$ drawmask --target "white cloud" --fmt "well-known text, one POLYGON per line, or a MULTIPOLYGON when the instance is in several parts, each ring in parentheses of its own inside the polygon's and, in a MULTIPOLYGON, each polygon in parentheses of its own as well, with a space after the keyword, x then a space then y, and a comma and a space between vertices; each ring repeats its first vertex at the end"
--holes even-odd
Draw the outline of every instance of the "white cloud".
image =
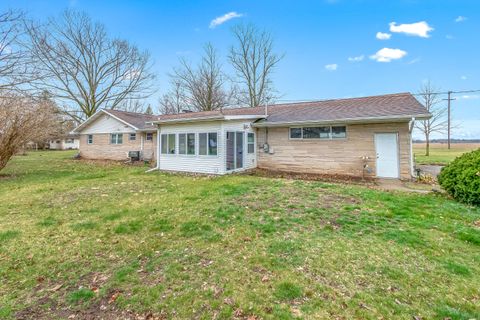
POLYGON ((457 23, 466 21, 468 18, 464 16, 459 16, 455 19, 455 23, 456 21, 457 23))
POLYGON ((407 55, 407 52, 403 50, 399 49, 383 48, 376 52, 375 54, 370 56, 370 59, 375 60, 378 62, 390 62, 394 60, 400 59, 407 55))
POLYGON ((391 34, 387 33, 379 32, 376 33, 376 38, 380 40, 387 40, 391 38, 391 34))
POLYGON ((327 64, 326 66, 325 64, 325 69, 329 71, 333 71, 337 70, 338 66, 337 64, 327 64))
POLYGON ((463 75, 459 78, 462 80, 467 80, 467 76, 463 75))
POLYGON ((210 22, 209 28, 213 28, 212 29, 228 21, 235 18, 239 18, 243 16, 243 14, 240 14, 234 11, 232 11, 221 16, 217 17, 210 22))
POLYGON ((364 55, 359 55, 361 56, 350 57, 349 56, 348 61, 353 62, 359 62, 363 60, 364 60, 364 55))
POLYGON ((422 21, 420 22, 408 24, 399 24, 398 26, 396 22, 392 22, 389 24, 391 33, 392 32, 399 33, 404 33, 408 35, 415 36, 424 37, 422 38, 427 38, 431 35, 428 33, 434 30, 426 21, 422 21))

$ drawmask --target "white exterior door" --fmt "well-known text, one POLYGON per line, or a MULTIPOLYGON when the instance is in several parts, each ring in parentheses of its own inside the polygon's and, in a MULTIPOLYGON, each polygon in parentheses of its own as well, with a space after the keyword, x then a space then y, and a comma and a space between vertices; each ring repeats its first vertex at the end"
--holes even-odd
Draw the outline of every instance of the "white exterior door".
POLYGON ((399 168, 398 145, 398 137, 397 133, 376 133, 375 136, 376 160, 376 173, 377 177, 392 178, 399 178, 399 168))

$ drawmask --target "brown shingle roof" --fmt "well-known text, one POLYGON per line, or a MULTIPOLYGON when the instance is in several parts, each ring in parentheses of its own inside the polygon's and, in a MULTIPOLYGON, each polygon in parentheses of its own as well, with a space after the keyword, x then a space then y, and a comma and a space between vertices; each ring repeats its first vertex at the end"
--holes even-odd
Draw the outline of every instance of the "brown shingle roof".
POLYGON ((150 130, 150 129, 154 130, 156 128, 150 122, 157 120, 159 116, 140 113, 136 113, 118 110, 104 110, 108 113, 141 130, 150 130))
MULTIPOLYGON (((332 121, 373 118, 388 118, 424 116, 429 114, 426 108, 422 105, 409 93, 400 93, 396 94, 391 94, 356 98, 338 99, 308 102, 268 105, 268 117, 262 121, 266 124, 271 124, 289 122, 310 122, 332 121)), ((261 119, 265 113, 265 106, 248 108, 223 109, 223 111, 212 111, 185 113, 174 115, 163 115, 158 117, 158 121, 190 120, 213 117, 223 118, 223 116, 258 115, 261 119)))

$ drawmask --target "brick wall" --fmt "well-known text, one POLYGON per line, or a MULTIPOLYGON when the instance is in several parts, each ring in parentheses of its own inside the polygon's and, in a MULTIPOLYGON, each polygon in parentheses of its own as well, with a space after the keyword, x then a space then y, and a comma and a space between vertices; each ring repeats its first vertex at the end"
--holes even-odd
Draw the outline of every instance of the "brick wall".
POLYGON ((268 169, 307 173, 336 174, 362 176, 363 170, 363 163, 362 156, 367 156, 371 159, 368 163, 371 169, 371 173, 365 176, 376 176, 375 168, 376 154, 374 139, 374 133, 391 132, 397 132, 399 139, 400 179, 411 179, 410 166, 410 136, 407 123, 390 123, 386 124, 375 124, 347 125, 347 138, 335 140, 289 140, 289 128, 268 128, 268 144, 274 150, 274 154, 264 153, 262 147, 265 141, 265 128, 259 128, 257 132, 258 150, 258 167, 268 169))
POLYGON ((144 138, 144 157, 148 160, 155 160, 156 150, 155 146, 156 142, 156 135, 154 132, 152 141, 146 141, 145 137, 145 133, 136 133, 136 140, 130 141, 128 133, 123 133, 123 144, 110 144, 110 134, 93 134, 93 144, 87 144, 87 135, 83 134, 80 137, 80 154, 83 158, 90 159, 126 160, 128 160, 128 151, 141 151, 141 134, 144 138))

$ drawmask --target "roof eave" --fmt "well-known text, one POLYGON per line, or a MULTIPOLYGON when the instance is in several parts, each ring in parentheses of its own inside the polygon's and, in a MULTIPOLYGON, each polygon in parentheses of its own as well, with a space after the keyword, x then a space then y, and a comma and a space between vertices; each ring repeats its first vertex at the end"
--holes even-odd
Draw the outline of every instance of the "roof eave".
POLYGON ((306 125, 333 124, 345 124, 368 123, 374 123, 397 122, 405 122, 409 121, 413 119, 418 120, 425 120, 430 118, 432 114, 419 114, 415 115, 403 115, 399 116, 377 117, 348 118, 341 119, 327 120, 321 120, 315 121, 311 120, 301 121, 274 122, 273 123, 263 122, 254 123, 253 126, 256 127, 281 127, 285 126, 306 125))

